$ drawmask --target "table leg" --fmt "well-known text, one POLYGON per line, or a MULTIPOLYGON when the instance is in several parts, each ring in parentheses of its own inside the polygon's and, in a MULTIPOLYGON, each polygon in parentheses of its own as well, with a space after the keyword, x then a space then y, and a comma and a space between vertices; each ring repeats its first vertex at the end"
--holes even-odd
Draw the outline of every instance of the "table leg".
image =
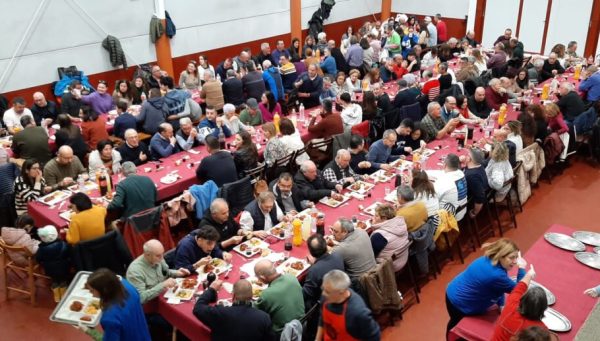
POLYGON ((175 327, 173 327, 172 336, 172 341, 176 341, 177 337, 177 328, 175 327))

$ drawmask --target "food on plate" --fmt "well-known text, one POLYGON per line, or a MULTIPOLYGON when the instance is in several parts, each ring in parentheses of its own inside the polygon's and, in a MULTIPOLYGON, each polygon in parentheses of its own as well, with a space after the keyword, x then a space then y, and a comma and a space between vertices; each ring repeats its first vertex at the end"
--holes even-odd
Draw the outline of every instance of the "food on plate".
POLYGON ((243 252, 247 250, 245 249, 248 249, 248 245, 246 244, 241 244, 239 248, 239 250, 243 252))
POLYGON ((85 315, 86 316, 83 316, 79 319, 81 320, 79 321, 90 322, 92 321, 92 317, 90 316, 85 315))
POLYGON ((274 262, 274 266, 277 267, 283 263, 284 261, 284 259, 280 259, 274 262))
POLYGON ((255 297, 259 297, 262 293, 263 289, 258 287, 253 287, 252 291, 252 295, 255 297))
POLYGON ((332 198, 330 198, 330 200, 329 198, 327 202, 328 204, 329 205, 334 206, 340 203, 339 202, 339 201, 336 200, 332 198))
POLYGON ((351 190, 355 190, 356 191, 361 189, 362 187, 363 186, 359 183, 355 183, 350 186, 350 187, 351 190))
POLYGON ((191 291, 185 290, 181 290, 177 292, 176 297, 178 298, 185 299, 190 298, 193 293, 191 291))
POLYGON ((198 283, 197 279, 189 278, 187 278, 183 280, 182 284, 182 288, 187 289, 191 289, 195 288, 198 283))
POLYGON ((357 227, 361 229, 366 229, 367 227, 367 223, 363 221, 358 221, 357 223, 357 227))
POLYGON ((290 268, 295 269, 293 270, 298 270, 300 271, 304 269, 304 265, 301 261, 297 261, 290 264, 290 268))
POLYGON ((387 178, 388 177, 393 176, 394 173, 391 171, 385 171, 384 174, 387 178))
POLYGON ((43 202, 47 203, 50 202, 55 199, 56 196, 54 195, 55 194, 51 195, 43 199, 43 202))
POLYGON ((271 252, 271 250, 267 248, 266 248, 262 250, 261 255, 263 257, 264 257, 268 256, 271 252))
POLYGON ((275 227, 270 230, 271 234, 275 235, 279 235, 284 230, 280 227, 275 227))
POLYGON ((339 201, 341 201, 345 198, 342 195, 337 193, 333 193, 331 197, 333 199, 339 201))
POLYGON ((84 306, 82 302, 76 300, 72 302, 69 308, 72 311, 76 312, 80 312, 83 308, 83 306, 84 306))
POLYGON ((384 182, 388 180, 387 178, 383 176, 379 176, 377 179, 379 180, 377 181, 384 182))
POLYGON ((253 238, 249 240, 249 242, 252 246, 256 246, 261 244, 261 241, 260 240, 256 238, 253 238))
POLYGON ((83 311, 85 314, 96 315, 98 312, 98 308, 91 304, 86 307, 87 308, 83 311))
POLYGON ((213 271, 215 268, 215 266, 211 263, 213 262, 206 264, 203 269, 204 273, 208 273, 213 271))

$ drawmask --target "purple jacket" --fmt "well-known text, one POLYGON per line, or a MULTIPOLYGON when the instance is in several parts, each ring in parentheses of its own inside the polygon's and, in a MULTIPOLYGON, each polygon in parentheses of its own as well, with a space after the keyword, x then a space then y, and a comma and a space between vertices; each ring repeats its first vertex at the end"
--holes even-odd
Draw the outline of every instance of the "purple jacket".
POLYGON ((82 97, 81 101, 86 104, 87 104, 97 113, 107 113, 114 108, 113 104, 113 100, 112 96, 107 93, 101 94, 97 92, 94 92, 90 94, 82 97))

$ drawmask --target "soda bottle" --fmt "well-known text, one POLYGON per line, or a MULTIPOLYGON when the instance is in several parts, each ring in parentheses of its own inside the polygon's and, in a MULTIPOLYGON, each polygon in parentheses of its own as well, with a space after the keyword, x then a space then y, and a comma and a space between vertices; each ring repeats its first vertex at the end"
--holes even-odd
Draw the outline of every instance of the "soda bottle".
POLYGON ((99 187, 101 196, 105 196, 107 194, 108 188, 107 178, 105 174, 102 172, 99 177, 99 187))
POLYGON ((297 218, 292 222, 293 228, 293 244, 294 246, 298 246, 302 245, 302 232, 301 230, 302 226, 302 222, 297 218))
POLYGON ((273 118, 273 123, 275 127, 277 135, 278 134, 280 133, 280 115, 277 113, 276 112, 273 118))
POLYGON ((218 137, 218 139, 221 151, 226 149, 226 141, 224 133, 221 127, 220 129, 219 127, 220 131, 218 137))
POLYGON ((317 217, 316 228, 316 233, 321 235, 322 236, 326 235, 325 234, 325 224, 324 215, 323 213, 319 213, 317 217))

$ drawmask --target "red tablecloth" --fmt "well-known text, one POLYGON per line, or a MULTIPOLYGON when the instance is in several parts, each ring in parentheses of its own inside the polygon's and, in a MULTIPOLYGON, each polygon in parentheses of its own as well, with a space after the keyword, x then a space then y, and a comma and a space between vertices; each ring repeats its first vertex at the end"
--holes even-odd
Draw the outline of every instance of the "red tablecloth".
MULTIPOLYGON (((524 256, 527 261, 535 267, 537 274, 535 280, 549 289, 556 297, 556 303, 551 307, 567 317, 572 325, 571 331, 559 334, 561 340, 572 340, 594 307, 596 300, 584 295, 583 290, 597 285, 600 277, 600 272, 577 261, 574 257, 574 253, 556 247, 548 243, 542 235, 528 251, 524 256)), ((462 338, 469 340, 489 340, 493 333, 495 320, 499 314, 496 310, 484 316, 465 317, 450 333, 450 340, 456 340, 462 338)), ((570 235, 575 231, 570 228, 555 224, 550 227, 547 232, 555 232, 570 235)), ((587 246, 587 251, 592 251, 592 247, 587 246)))

